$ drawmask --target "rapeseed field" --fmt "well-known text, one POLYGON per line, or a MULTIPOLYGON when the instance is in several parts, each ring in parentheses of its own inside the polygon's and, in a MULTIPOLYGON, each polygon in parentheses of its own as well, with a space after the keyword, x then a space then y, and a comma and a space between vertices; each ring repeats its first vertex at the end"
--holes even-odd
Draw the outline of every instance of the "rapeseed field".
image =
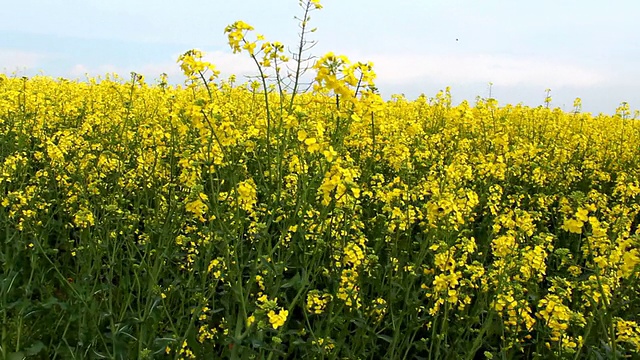
POLYGON ((624 102, 614 116, 583 114, 579 98, 570 113, 548 106, 499 105, 492 97, 453 106, 449 90, 410 101, 399 95, 385 102, 377 93, 373 65, 330 53, 312 61, 304 56, 309 14, 321 8, 318 0, 302 1, 301 44, 290 59, 282 44, 253 35, 253 27, 239 20, 225 29, 232 50, 253 58, 260 76, 245 82, 220 78, 214 65, 204 61, 202 52, 191 49, 178 59, 187 83, 174 87, 164 77, 150 82, 134 72, 129 80, 110 75, 82 82, 39 76, 24 79, 0 74, 0 321, 2 328, 0 353, 3 358, 112 359, 314 358, 323 359, 587 359, 638 358, 640 349, 640 122, 624 102), (304 72, 313 74, 313 85, 303 85, 304 72), (285 63, 295 69, 287 75, 285 63))

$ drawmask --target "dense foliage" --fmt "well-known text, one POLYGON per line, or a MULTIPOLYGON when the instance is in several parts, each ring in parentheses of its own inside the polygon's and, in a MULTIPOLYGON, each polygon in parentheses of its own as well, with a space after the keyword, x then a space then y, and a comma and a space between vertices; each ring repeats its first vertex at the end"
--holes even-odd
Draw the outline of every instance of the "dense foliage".
MULTIPOLYGON (((220 79, 198 51, 188 51, 179 60, 189 79, 185 87, 146 83, 137 73, 128 82, 113 76, 81 83, 45 77, 15 78, 0 75, 0 292, 1 353, 4 358, 272 358, 501 358, 604 358, 637 356, 640 349, 640 229, 640 127, 623 104, 615 116, 583 114, 578 100, 572 113, 546 107, 499 106, 493 98, 452 106, 448 91, 411 101, 399 96, 385 102, 376 93, 371 65, 329 54, 314 62, 315 84, 311 91, 287 90, 279 63, 287 61, 281 44, 246 40, 251 27, 239 21, 226 29, 233 50, 249 53, 261 71, 259 79, 242 84, 220 79)), ((320 7, 317 0, 303 3, 305 26, 309 11, 320 7)))

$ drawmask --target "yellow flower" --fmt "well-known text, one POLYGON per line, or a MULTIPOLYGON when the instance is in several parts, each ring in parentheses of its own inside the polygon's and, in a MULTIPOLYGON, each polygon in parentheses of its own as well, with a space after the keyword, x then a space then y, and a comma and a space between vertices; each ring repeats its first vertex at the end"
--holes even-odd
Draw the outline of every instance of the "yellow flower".
POLYGON ((628 321, 621 319, 617 319, 615 324, 617 337, 617 341, 626 342, 633 345, 637 353, 640 351, 640 326, 634 321, 628 321))
POLYGON ((297 139, 302 142, 303 141, 307 138, 307 132, 303 129, 299 130, 298 129, 297 135, 297 139))
POLYGON ((581 234, 582 232, 583 222, 579 220, 573 219, 566 219, 563 224, 562 229, 568 231, 572 233, 581 234))
POLYGON ((193 214, 202 221, 205 219, 201 216, 208 211, 208 205, 202 202, 207 200, 206 194, 201 194, 197 199, 186 204, 185 210, 193 214))
POLYGON ((253 179, 249 179, 238 184, 238 190, 239 200, 241 208, 247 211, 251 211, 256 203, 257 201, 257 194, 256 185, 253 179))
POLYGON ((307 296, 306 307, 309 312, 313 314, 321 314, 326 308, 328 304, 332 299, 332 295, 327 293, 323 294, 317 290, 311 290, 307 296))
POLYGON ((283 326, 287 319, 288 315, 288 311, 286 310, 281 310, 276 315, 275 311, 271 310, 268 314, 269 321, 274 329, 276 329, 279 327, 283 326))
POLYGON ((582 222, 587 222, 588 220, 588 218, 589 210, 583 208, 579 208, 575 215, 576 219, 582 222))
POLYGON ((74 217, 74 224, 79 227, 84 228, 95 225, 95 219, 92 212, 90 210, 86 209, 82 209, 78 211, 74 217))
POLYGON ((307 150, 311 153, 317 152, 320 148, 320 146, 317 142, 317 139, 315 138, 306 138, 304 141, 304 142, 307 146, 307 150))

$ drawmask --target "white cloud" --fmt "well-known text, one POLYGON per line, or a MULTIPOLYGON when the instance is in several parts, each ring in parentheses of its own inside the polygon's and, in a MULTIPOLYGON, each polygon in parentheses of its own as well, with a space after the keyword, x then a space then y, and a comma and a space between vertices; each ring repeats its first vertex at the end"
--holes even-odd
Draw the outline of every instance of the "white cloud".
POLYGON ((39 65, 40 61, 48 57, 49 55, 32 52, 9 49, 0 49, 0 69, 5 69, 9 71, 31 69, 33 69, 39 65))
MULTIPOLYGON (((223 76, 228 76, 234 74, 239 77, 245 75, 256 75, 258 71, 255 63, 251 60, 247 54, 235 54, 219 51, 215 51, 205 55, 205 60, 213 63, 223 76)), ((177 63, 175 67, 178 67, 177 63)))
POLYGON ((89 73, 90 71, 85 65, 81 64, 77 64, 72 67, 72 68, 69 73, 71 77, 78 78, 78 77, 82 77, 89 73))
POLYGON ((450 55, 388 55, 384 54, 367 57, 374 62, 374 69, 378 75, 378 80, 388 83, 411 83, 419 80, 428 79, 442 83, 486 83, 490 82, 502 86, 526 85, 539 87, 592 86, 606 81, 611 75, 602 71, 578 65, 543 59, 527 58, 504 55, 470 54, 450 55))
POLYGON ((130 71, 126 71, 126 69, 110 64, 105 64, 94 67, 89 67, 84 64, 76 64, 69 70, 68 75, 72 78, 78 78, 83 79, 87 76, 91 77, 98 76, 115 73, 121 76, 128 75, 130 71))
MULTIPOLYGON (((127 79, 130 73, 134 71, 143 75, 149 80, 156 78, 163 73, 167 74, 171 82, 180 82, 182 78, 182 73, 179 63, 176 61, 179 55, 176 54, 173 61, 165 61, 154 63, 147 63, 136 66, 129 67, 120 65, 104 64, 97 66, 90 66, 83 64, 75 64, 69 71, 69 76, 73 78, 84 78, 86 75, 91 76, 97 76, 104 75, 108 73, 115 73, 127 79)), ((243 75, 257 75, 257 70, 252 60, 245 55, 241 54, 232 54, 219 51, 209 53, 205 52, 204 61, 211 62, 224 78, 234 74, 241 80, 243 75)))

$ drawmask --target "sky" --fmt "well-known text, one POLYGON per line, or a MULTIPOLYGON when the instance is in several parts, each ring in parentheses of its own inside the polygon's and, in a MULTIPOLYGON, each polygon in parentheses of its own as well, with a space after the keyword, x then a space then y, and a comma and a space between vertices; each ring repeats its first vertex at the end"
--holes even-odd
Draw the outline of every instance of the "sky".
MULTIPOLYGON (((551 89, 552 105, 571 112, 575 97, 582 98, 583 111, 610 114, 624 101, 633 109, 640 109, 640 31, 637 24, 640 2, 636 0, 540 0, 534 1, 486 0, 322 0, 323 9, 312 13, 311 26, 319 29, 308 38, 318 42, 309 55, 320 56, 329 51, 345 55, 352 61, 372 61, 377 75, 376 84, 384 98, 400 93, 413 100, 422 93, 430 97, 450 85, 454 103, 492 96, 501 104, 543 105, 547 89, 551 89)), ((180 69, 176 61, 179 55, 192 48, 201 49, 224 75, 256 75, 256 69, 246 54, 232 54, 223 29, 238 19, 249 23, 269 41, 279 41, 294 48, 298 40, 297 16, 302 16, 297 0, 55 0, 0 0, 2 19, 0 23, 0 72, 30 76, 39 74, 80 80, 113 72, 128 78, 131 71, 141 73, 150 81, 165 72, 174 83, 182 82, 180 69)))

